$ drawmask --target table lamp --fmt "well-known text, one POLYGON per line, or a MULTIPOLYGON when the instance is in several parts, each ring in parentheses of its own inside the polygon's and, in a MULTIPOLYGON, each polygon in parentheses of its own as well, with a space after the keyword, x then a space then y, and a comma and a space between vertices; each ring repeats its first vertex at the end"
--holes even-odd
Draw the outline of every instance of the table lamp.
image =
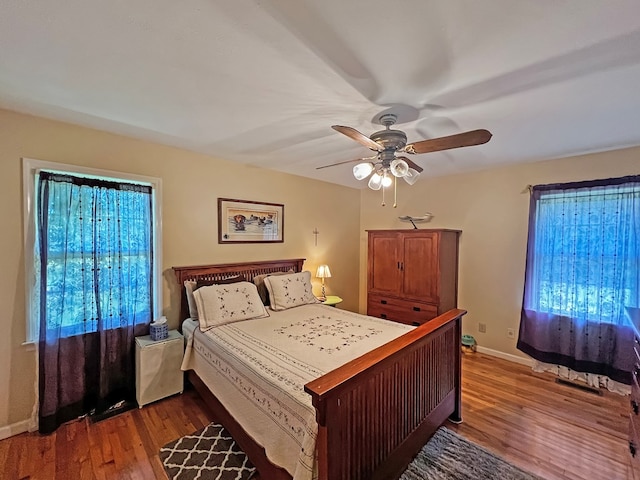
POLYGON ((324 300, 326 299, 325 288, 325 278, 329 278, 331 277, 331 273, 328 265, 324 264, 323 265, 319 265, 317 269, 316 276, 317 278, 321 278, 322 284, 322 295, 321 299, 324 300))

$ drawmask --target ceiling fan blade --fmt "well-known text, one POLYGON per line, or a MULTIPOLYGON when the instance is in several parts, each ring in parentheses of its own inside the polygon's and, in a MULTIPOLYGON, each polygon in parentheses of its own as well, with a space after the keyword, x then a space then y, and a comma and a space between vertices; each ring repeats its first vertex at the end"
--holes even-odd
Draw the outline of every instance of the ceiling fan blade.
POLYGON ((375 156, 373 157, 368 157, 339 162, 318 167, 315 168, 317 169, 321 169, 334 166, 350 163, 359 162, 364 162, 371 161, 376 158, 375 156))
POLYGON ((347 126, 333 125, 332 128, 337 131, 347 136, 363 145, 368 148, 375 151, 380 151, 384 148, 379 144, 355 129, 347 126))
POLYGON ((406 145, 402 151, 412 154, 417 154, 433 152, 463 147, 478 145, 486 143, 491 139, 492 135, 489 131, 482 129, 467 132, 433 139, 429 139, 406 145))
POLYGON ((410 168, 412 168, 420 173, 423 171, 423 168, 418 165, 414 162, 408 158, 403 156, 400 156, 395 158, 402 160, 403 160, 408 164, 410 168))

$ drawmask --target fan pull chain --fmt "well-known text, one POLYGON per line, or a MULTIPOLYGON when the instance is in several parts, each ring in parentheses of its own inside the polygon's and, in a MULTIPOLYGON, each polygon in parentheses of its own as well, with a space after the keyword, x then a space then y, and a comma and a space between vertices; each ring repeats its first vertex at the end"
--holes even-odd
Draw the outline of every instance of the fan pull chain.
POLYGON ((397 177, 394 176, 394 201, 393 208, 397 208, 397 177))

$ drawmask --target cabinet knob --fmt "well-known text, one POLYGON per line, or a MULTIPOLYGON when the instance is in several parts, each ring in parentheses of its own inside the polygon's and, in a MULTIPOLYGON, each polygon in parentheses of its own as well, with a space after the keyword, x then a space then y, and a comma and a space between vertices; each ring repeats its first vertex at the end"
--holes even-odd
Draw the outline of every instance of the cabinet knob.
POLYGON ((420 309, 422 308, 414 306, 413 308, 413 312, 414 311, 418 312, 422 310, 420 309))
POLYGON ((638 403, 634 400, 631 400, 631 406, 634 413, 634 414, 638 415, 639 411, 639 407, 638 403))
POLYGON ((387 300, 381 300, 380 303, 383 304, 387 304, 387 300))
POLYGON ((387 315, 383 313, 384 314, 382 314, 379 316, 383 319, 387 319, 387 315))

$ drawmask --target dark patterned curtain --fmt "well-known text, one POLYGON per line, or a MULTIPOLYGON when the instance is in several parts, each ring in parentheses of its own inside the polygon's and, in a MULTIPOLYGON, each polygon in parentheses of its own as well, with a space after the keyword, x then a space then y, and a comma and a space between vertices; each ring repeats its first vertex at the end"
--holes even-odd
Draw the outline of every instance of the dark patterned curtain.
POLYGON ((135 399, 134 337, 147 333, 153 310, 153 250, 152 189, 148 186, 45 172, 40 172, 37 193, 37 251, 39 255, 35 262, 39 277, 37 310, 40 320, 39 343, 39 428, 41 433, 51 433, 62 423, 95 410, 101 411, 121 400, 135 399))
POLYGON ((625 307, 637 307, 640 303, 640 175, 615 179, 535 186, 531 193, 525 286, 518 344, 519 349, 541 362, 561 365, 576 371, 606 376, 621 383, 630 384, 632 361, 629 357, 633 336, 625 318, 625 307))

